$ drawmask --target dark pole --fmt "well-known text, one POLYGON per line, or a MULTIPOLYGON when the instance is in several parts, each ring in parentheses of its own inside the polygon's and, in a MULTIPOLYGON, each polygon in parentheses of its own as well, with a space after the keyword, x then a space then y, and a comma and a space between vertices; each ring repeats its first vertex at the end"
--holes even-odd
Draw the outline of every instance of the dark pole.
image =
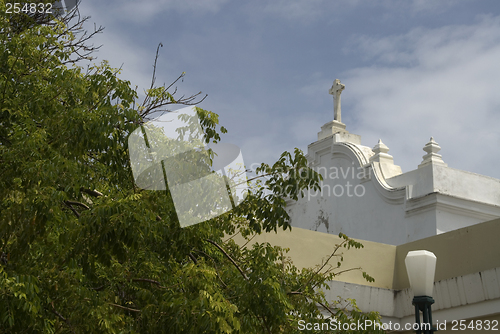
POLYGON ((427 296, 415 296, 412 303, 415 307, 415 314, 416 324, 418 325, 418 329, 416 331, 417 334, 433 334, 437 329, 432 327, 432 315, 431 306, 434 302, 434 298, 427 296), (420 322, 420 311, 422 313, 423 323, 420 322))

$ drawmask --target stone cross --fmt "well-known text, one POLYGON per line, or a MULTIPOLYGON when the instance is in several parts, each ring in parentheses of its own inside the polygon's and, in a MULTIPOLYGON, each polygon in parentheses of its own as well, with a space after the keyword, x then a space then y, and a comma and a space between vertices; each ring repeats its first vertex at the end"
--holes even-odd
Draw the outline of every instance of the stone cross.
POLYGON ((341 92, 345 89, 345 85, 340 83, 340 79, 335 79, 332 86, 329 91, 329 94, 333 95, 334 101, 334 120, 340 122, 341 122, 341 92))

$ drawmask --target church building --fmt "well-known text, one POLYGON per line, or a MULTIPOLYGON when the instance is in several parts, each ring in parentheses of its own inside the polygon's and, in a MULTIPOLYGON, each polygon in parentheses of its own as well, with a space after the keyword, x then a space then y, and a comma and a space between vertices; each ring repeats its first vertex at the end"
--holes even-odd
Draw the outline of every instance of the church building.
POLYGON ((334 96, 334 119, 322 126, 316 141, 308 146, 307 158, 311 167, 323 176, 320 190, 310 192, 296 202, 289 200, 287 209, 291 217, 292 231, 260 235, 256 240, 290 248, 289 254, 297 267, 313 267, 321 262, 340 241, 337 234, 342 233, 363 243, 365 248, 345 252, 343 268, 360 267, 376 279, 372 284, 363 279, 360 271, 352 271, 338 276, 338 280, 330 283, 331 290, 325 292, 332 301, 338 298, 354 298, 362 311, 379 311, 384 323, 399 324, 392 332, 406 333, 404 324, 414 323, 415 310, 412 304, 413 293, 410 288, 404 261, 408 252, 414 250, 426 250, 434 253, 437 258, 432 310, 434 323, 440 325, 442 333, 453 332, 453 325, 460 324, 460 320, 496 323, 499 329, 500 312, 500 180, 456 169, 448 165, 439 153, 441 148, 434 138, 423 144, 423 160, 414 170, 403 173, 400 167, 395 164, 387 146, 381 140, 369 146, 362 145, 361 136, 350 133, 341 119, 341 94, 345 87, 337 78, 328 92, 334 96))
POLYGON ((340 92, 346 87, 337 79, 330 90, 335 99, 334 108, 334 119, 321 127, 317 141, 309 145, 307 155, 311 168, 322 174, 323 179, 320 192, 313 191, 297 203, 290 202, 288 206, 293 226, 337 235, 341 232, 351 237, 393 245, 398 245, 469 226, 500 217, 500 180, 452 168, 445 163, 439 153, 441 148, 433 138, 423 145, 424 155, 422 161, 415 170, 403 173, 400 167, 394 164, 393 157, 388 153, 389 149, 381 140, 372 147, 362 145, 360 136, 348 132, 345 124, 341 122, 340 92))

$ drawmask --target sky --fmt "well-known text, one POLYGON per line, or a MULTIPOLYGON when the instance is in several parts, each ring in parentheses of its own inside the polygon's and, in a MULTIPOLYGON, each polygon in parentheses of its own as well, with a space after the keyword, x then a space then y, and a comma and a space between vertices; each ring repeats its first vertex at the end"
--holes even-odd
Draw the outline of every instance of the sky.
POLYGON ((363 145, 373 148, 380 139, 388 146, 396 164, 405 172, 418 168, 425 153, 422 149, 432 135, 443 149, 439 152, 448 166, 500 179, 500 0, 410 0, 402 1, 380 0, 271 0, 238 1, 234 0, 147 0, 143 1, 117 0, 81 0, 80 13, 90 17, 87 27, 104 26, 104 31, 93 39, 94 46, 103 45, 96 55, 97 61, 108 60, 113 67, 122 67, 121 78, 128 80, 142 92, 150 85, 157 46, 162 42, 156 75, 158 84, 169 84, 185 71, 185 79, 176 86, 181 94, 189 95, 201 92, 209 96, 197 106, 217 113, 221 124, 229 130, 221 141, 239 145, 247 166, 260 162, 274 163, 283 151, 293 151, 296 146, 307 153, 307 146, 315 141, 322 125, 333 119, 333 97, 327 93, 336 78, 347 86, 342 93, 342 120, 349 132, 361 135, 363 145))

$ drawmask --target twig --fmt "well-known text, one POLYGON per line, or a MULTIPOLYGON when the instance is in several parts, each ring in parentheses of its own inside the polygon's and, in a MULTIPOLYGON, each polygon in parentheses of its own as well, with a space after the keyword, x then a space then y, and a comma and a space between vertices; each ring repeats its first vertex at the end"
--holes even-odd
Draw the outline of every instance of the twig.
POLYGON ((248 239, 246 243, 241 246, 241 248, 247 247, 246 246, 247 244, 254 239, 257 235, 258 234, 254 234, 250 239, 248 239))
POLYGON ((335 273, 335 276, 340 275, 340 274, 354 270, 360 270, 363 268, 359 267, 355 267, 357 268, 351 268, 344 270, 343 270, 339 272, 335 273))
POLYGON ((140 314, 141 310, 134 309, 126 307, 116 304, 112 303, 108 303, 109 305, 122 309, 133 312, 139 312, 140 314))
MULTIPOLYGON (((315 273, 310 276, 307 282, 296 291, 294 292, 288 293, 291 294, 301 294, 301 290, 310 283, 313 278, 318 275, 320 271, 324 268, 335 254, 340 247, 348 241, 344 241, 341 243, 336 245, 335 249, 325 262, 315 273)), ((345 270, 339 273, 339 274, 346 271, 357 269, 360 269, 358 268, 352 268, 354 269, 345 270)), ((313 289, 316 285, 316 284, 312 286, 313 289)))
POLYGON ((313 277, 317 275, 328 263, 335 254, 340 247, 348 241, 344 241, 341 243, 336 245, 336 246, 333 252, 332 253, 319 269, 312 275, 306 283, 305 286, 306 286, 309 284, 313 277))
MULTIPOLYGON (((171 104, 194 105, 198 104, 204 101, 207 96, 207 94, 202 98, 196 101, 196 100, 202 92, 186 97, 183 95, 179 98, 174 99, 174 96, 177 92, 177 88, 175 87, 173 92, 169 94, 168 90, 173 86, 181 79, 185 76, 184 71, 179 77, 172 82, 169 86, 165 87, 165 84, 159 88, 162 88, 163 92, 167 93, 167 98, 163 97, 154 99, 147 91, 145 91, 146 95, 141 105, 143 109, 139 110, 139 115, 141 119, 146 118, 153 110, 160 111, 169 111, 167 110, 160 110, 161 107, 171 104)), ((154 89, 156 81, 156 77, 157 63, 159 56, 159 51, 160 47, 163 47, 163 43, 159 43, 157 48, 153 66, 153 71, 150 88, 148 89, 150 90, 154 89)))
POLYGON ((238 232, 234 234, 227 239, 222 242, 226 242, 235 237, 242 232, 239 230, 238 231, 238 232))

